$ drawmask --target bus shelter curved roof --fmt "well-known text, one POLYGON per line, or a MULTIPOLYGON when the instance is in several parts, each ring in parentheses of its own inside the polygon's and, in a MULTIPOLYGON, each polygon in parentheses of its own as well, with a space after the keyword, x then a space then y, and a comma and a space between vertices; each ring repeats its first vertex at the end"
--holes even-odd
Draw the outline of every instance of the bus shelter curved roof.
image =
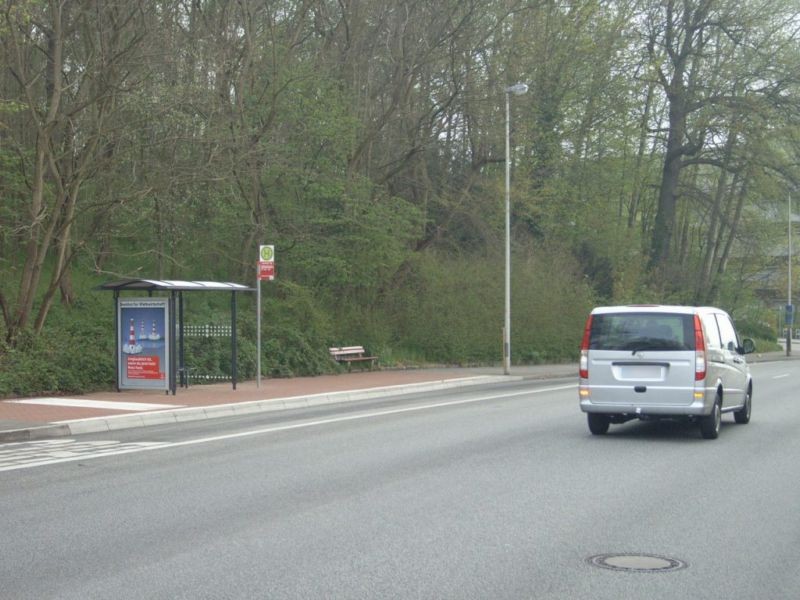
POLYGON ((247 292, 256 291, 252 288, 238 283, 226 282, 200 281, 170 280, 141 279, 128 278, 117 281, 108 282, 98 286, 99 290, 121 291, 128 290, 161 291, 220 291, 247 292))

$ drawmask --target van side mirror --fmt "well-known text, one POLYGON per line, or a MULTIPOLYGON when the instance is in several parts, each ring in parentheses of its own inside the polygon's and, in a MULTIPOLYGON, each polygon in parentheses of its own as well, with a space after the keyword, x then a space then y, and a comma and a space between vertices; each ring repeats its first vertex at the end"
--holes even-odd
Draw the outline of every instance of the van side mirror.
POLYGON ((743 338, 742 345, 740 349, 740 354, 747 354, 755 352, 755 344, 753 340, 749 338, 743 338))

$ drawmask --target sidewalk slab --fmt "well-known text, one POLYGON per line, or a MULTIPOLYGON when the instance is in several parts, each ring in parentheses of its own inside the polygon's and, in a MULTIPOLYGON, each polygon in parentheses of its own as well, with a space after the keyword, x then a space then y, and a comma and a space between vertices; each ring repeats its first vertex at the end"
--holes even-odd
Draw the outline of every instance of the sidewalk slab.
MULTIPOLYGON (((58 398, 50 397, 39 399, 11 399, 0 401, 0 443, 24 441, 156 425, 291 409, 362 400, 387 396, 518 379, 523 376, 505 377, 499 369, 434 368, 351 372, 347 374, 263 380, 259 388, 254 381, 240 382, 235 391, 230 384, 197 385, 178 390, 176 395, 167 395, 162 391, 144 390, 107 391, 84 395, 71 395, 60 403, 58 398), (153 404, 161 407, 153 411, 153 404)), ((573 365, 552 369, 538 369, 536 373, 528 372, 528 377, 558 377, 575 370, 573 365)))

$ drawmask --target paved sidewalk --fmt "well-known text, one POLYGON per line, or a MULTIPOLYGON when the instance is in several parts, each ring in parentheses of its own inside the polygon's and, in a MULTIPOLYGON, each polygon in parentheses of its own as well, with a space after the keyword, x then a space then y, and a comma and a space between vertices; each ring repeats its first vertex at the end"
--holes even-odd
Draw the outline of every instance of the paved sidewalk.
MULTIPOLYGON (((111 391, 60 397, 7 399, 0 402, 0 443, 24 441, 128 428, 319 405, 365 399, 417 391, 426 391, 508 380, 501 368, 481 367, 477 368, 446 368, 367 370, 335 375, 273 379, 263 379, 259 389, 253 381, 239 382, 235 391, 229 383, 198 385, 178 389, 176 395, 168 395, 161 391, 126 390, 121 392, 111 391)), ((573 376, 578 371, 575 364, 514 367, 511 377, 544 379, 573 376)))

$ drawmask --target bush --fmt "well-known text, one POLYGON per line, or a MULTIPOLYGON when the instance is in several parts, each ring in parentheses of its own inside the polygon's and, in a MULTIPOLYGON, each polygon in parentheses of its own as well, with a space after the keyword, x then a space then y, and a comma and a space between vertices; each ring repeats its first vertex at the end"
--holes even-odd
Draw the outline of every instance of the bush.
POLYGON ((302 332, 293 328, 277 326, 268 328, 262 341, 262 349, 263 371, 265 375, 272 377, 288 377, 300 375, 315 375, 332 372, 335 368, 327 349, 328 345, 321 338, 314 336, 312 332, 302 332))
POLYGON ((775 352, 783 350, 782 346, 776 342, 774 338, 769 339, 756 337, 753 338, 755 345, 756 350, 754 352, 758 353, 775 352))
POLYGON ((70 328, 48 328, 41 336, 35 336, 29 331, 20 332, 14 347, 4 344, 0 348, 0 397, 11 397, 65 393, 82 393, 111 387, 115 379, 113 340, 113 330, 102 331, 88 327, 80 337, 70 328))
POLYGON ((739 332, 742 337, 750 337, 755 339, 770 340, 774 343, 777 336, 774 330, 769 324, 746 319, 736 319, 736 326, 739 332))
MULTIPOLYGON (((502 331, 504 316, 504 272, 500 257, 478 257, 455 259, 428 254, 409 265, 401 284, 393 290, 387 305, 387 321, 392 322, 395 334, 394 345, 401 347, 400 354, 419 355, 427 362, 457 364, 498 363, 502 355, 502 331)), ((591 291, 573 262, 562 255, 540 251, 520 252, 524 257, 515 256, 512 274, 512 360, 518 364, 533 364, 550 361, 565 361, 577 358, 583 323, 592 306, 591 291)))

